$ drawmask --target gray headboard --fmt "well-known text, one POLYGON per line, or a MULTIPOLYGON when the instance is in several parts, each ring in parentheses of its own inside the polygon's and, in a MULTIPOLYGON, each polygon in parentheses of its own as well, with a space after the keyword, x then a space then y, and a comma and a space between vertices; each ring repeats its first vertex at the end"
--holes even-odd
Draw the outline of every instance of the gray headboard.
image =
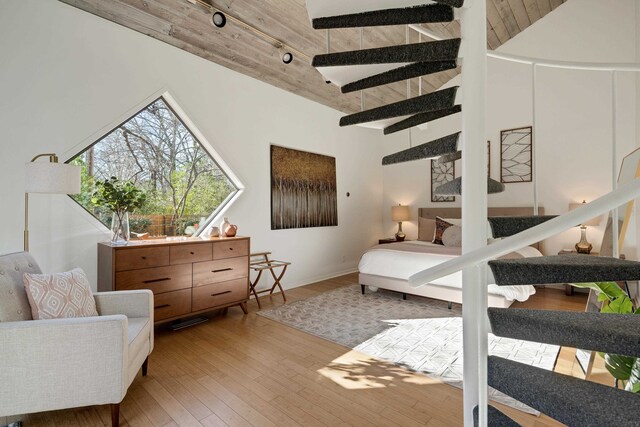
MULTIPOLYGON (((461 218, 461 208, 449 207, 428 207, 423 208, 419 208, 418 240, 431 241, 435 228, 435 220, 436 216, 443 218, 461 218)), ((488 207, 488 216, 492 217, 501 216, 529 216, 533 215, 533 207, 488 207)), ((538 242, 534 247, 542 252, 542 242, 538 242)), ((539 215, 544 215, 544 208, 539 206, 539 215)))

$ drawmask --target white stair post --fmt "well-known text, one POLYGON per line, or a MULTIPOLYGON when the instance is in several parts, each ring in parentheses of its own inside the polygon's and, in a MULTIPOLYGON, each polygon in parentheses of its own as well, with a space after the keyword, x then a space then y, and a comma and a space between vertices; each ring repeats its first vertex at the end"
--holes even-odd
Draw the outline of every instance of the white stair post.
MULTIPOLYGON (((486 2, 482 0, 467 0, 461 12, 461 31, 464 48, 464 65, 462 69, 462 88, 463 92, 462 127, 463 148, 462 167, 462 254, 487 246, 487 185, 486 114, 486 72, 487 65, 486 52, 486 2)), ((463 370, 464 388, 464 426, 473 426, 473 408, 478 404, 480 409, 479 426, 487 426, 487 355, 488 351, 487 336, 487 300, 486 263, 465 268, 462 272, 463 294, 463 330, 464 362, 463 370)))

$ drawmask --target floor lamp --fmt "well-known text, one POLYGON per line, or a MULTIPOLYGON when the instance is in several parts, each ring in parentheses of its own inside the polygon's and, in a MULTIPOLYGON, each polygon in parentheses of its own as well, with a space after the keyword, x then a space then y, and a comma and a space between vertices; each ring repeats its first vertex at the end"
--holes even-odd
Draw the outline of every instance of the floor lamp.
POLYGON ((35 156, 31 161, 25 165, 25 218, 24 241, 24 251, 29 252, 29 232, 28 228, 29 220, 29 193, 58 194, 76 194, 80 193, 80 167, 71 165, 58 163, 58 159, 57 154, 47 153, 35 156), (44 157, 48 157, 50 162, 35 162, 39 159, 44 157))

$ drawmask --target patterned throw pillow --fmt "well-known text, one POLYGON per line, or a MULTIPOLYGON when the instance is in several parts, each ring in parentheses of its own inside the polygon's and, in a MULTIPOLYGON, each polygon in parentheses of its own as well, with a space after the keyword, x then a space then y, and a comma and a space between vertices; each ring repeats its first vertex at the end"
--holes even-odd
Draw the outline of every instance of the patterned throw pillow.
POLYGON ((462 227, 455 225, 446 228, 442 235, 442 241, 444 246, 451 247, 461 247, 462 237, 462 227))
POLYGON ((453 224, 447 221, 440 217, 436 216, 436 222, 434 238, 432 243, 436 244, 443 245, 442 237, 445 230, 455 224, 453 224))
POLYGON ((76 268, 68 272, 52 274, 36 274, 26 273, 22 276, 34 320, 47 319, 81 317, 98 316, 95 301, 86 275, 82 269, 76 268))

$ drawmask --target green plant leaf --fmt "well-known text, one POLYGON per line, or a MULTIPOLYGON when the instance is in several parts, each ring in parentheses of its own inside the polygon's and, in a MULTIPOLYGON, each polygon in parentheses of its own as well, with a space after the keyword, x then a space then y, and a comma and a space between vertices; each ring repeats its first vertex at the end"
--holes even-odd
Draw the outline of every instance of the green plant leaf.
POLYGON ((630 377, 632 372, 632 368, 636 362, 636 358, 634 357, 625 356, 608 353, 604 355, 605 365, 606 368, 613 377, 619 380, 627 381, 630 377))
POLYGON ((640 358, 636 358, 635 363, 634 363, 631 371, 629 380, 626 385, 625 390, 635 393, 640 393, 640 358))
POLYGON ((633 314, 633 304, 631 300, 625 294, 625 296, 614 299, 607 304, 602 307, 601 312, 605 313, 624 314, 633 314))

